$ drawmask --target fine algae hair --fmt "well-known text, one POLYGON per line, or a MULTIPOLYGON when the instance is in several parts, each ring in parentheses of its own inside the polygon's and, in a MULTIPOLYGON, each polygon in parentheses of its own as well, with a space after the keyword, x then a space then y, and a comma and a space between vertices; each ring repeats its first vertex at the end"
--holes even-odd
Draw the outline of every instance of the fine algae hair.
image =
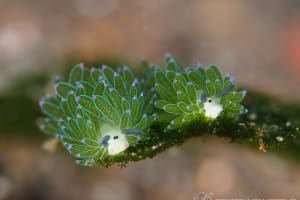
POLYGON ((55 137, 76 161, 79 165, 91 166, 98 164, 106 166, 114 164, 125 164, 129 161, 135 161, 151 157, 171 146, 167 139, 172 138, 178 140, 187 136, 189 126, 196 124, 203 124, 209 126, 210 123, 219 119, 233 121, 248 111, 240 104, 246 95, 246 91, 238 91, 234 78, 228 75, 223 76, 217 67, 213 65, 206 69, 200 66, 185 68, 172 56, 167 56, 163 68, 142 59, 141 63, 144 73, 137 75, 131 68, 125 67, 114 69, 105 65, 99 68, 88 68, 81 64, 75 65, 70 72, 67 81, 57 80, 54 86, 55 92, 44 97, 40 101, 40 107, 45 116, 40 125, 41 130, 50 136, 55 137))

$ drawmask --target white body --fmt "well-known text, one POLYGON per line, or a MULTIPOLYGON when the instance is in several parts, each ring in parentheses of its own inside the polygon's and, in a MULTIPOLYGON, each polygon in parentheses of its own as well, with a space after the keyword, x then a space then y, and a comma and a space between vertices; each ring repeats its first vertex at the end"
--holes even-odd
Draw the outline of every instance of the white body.
POLYGON ((213 119, 217 118, 221 112, 222 112, 223 108, 222 104, 218 101, 214 99, 210 98, 204 103, 205 116, 213 119))
POLYGON ((111 155, 115 155, 120 153, 126 150, 129 146, 129 144, 126 138, 125 134, 122 133, 121 130, 115 129, 109 126, 103 126, 102 129, 103 136, 107 136, 106 135, 110 136, 110 138, 107 143, 108 154, 111 155))

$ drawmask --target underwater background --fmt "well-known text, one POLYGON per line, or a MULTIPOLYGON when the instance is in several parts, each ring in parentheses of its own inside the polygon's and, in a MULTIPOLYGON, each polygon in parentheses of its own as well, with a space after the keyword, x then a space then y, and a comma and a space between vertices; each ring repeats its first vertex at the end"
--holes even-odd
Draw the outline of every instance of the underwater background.
POLYGON ((241 87, 265 93, 288 102, 300 102, 300 2, 296 0, 267 0, 263 1, 229 0, 216 1, 200 0, 163 0, 142 1, 134 0, 123 1, 119 0, 55 0, 49 1, 27 0, 0 0, 0 7, 0 200, 21 199, 88 199, 95 200, 132 199, 164 199, 181 200, 197 198, 200 192, 211 192, 214 197, 223 198, 300 198, 300 142, 277 149, 264 152, 259 151, 257 146, 230 143, 216 137, 194 138, 179 147, 172 148, 152 159, 129 163, 126 168, 114 167, 86 167, 78 166, 66 151, 39 131, 37 121, 42 115, 39 109, 38 100, 49 88, 56 75, 64 76, 73 65, 84 62, 86 66, 100 67, 103 63, 114 67, 126 65, 138 70, 140 57, 144 57, 161 65, 164 55, 169 52, 176 56, 186 67, 200 63, 204 65, 215 64, 223 71, 235 76, 241 87))

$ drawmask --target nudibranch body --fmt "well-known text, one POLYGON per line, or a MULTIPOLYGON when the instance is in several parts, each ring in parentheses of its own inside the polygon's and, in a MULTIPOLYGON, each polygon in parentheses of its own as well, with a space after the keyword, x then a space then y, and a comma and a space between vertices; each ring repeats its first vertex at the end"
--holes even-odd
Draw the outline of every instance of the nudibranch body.
POLYGON ((165 67, 161 68, 144 60, 143 65, 146 71, 145 80, 136 78, 131 70, 125 66, 116 70, 104 65, 100 68, 86 68, 81 64, 74 66, 67 81, 56 80, 55 89, 55 94, 48 95, 40 100, 40 108, 46 116, 41 127, 42 131, 58 139, 71 155, 76 158, 76 163, 88 166, 99 164, 107 166, 116 163, 123 164, 131 160, 137 160, 149 157, 162 150, 165 136, 161 136, 159 131, 172 131, 178 129, 177 133, 185 131, 185 127, 197 123, 211 125, 214 120, 235 119, 247 111, 241 104, 247 91, 237 91, 234 79, 230 76, 223 77, 218 68, 213 65, 206 69, 198 67, 183 68, 173 57, 167 56, 165 63, 165 67))
POLYGON ((105 164, 106 160, 113 162, 114 156, 118 156, 124 152, 131 146, 135 146, 141 139, 150 122, 150 118, 146 113, 144 96, 138 79, 135 78, 133 73, 129 68, 125 67, 118 70, 118 72, 105 65, 101 68, 85 68, 82 63, 73 67, 70 73, 68 82, 58 80, 55 87, 55 94, 47 96, 40 101, 40 105, 42 110, 47 117, 41 127, 44 132, 57 137, 61 143, 69 152, 73 156, 77 159, 77 163, 83 165, 105 164))
POLYGON ((206 99, 208 100, 202 104, 204 104, 204 113, 206 117, 213 119, 217 118, 219 116, 223 109, 223 107, 219 100, 218 100, 214 98, 208 98, 210 99, 206 99))
POLYGON ((159 96, 154 105, 161 110, 154 114, 154 119, 158 122, 164 123, 169 122, 165 130, 166 131, 186 126, 197 120, 204 120, 204 118, 209 121, 215 120, 222 115, 229 118, 235 118, 247 111, 240 103, 246 95, 246 91, 236 91, 235 79, 228 75, 223 77, 217 67, 213 65, 206 69, 202 68, 201 66, 188 68, 184 69, 173 57, 169 56, 166 59, 164 70, 158 67, 153 70, 153 73, 155 77, 155 89, 159 96))
POLYGON ((135 135, 137 136, 143 133, 143 131, 135 129, 123 129, 123 130, 111 127, 110 125, 103 125, 101 129, 102 135, 101 144, 103 148, 107 148, 109 156, 110 155, 116 155, 126 150, 130 145, 126 136, 131 135, 135 135))
POLYGON ((103 134, 104 136, 101 143, 103 146, 103 147, 107 147, 109 156, 110 155, 115 155, 126 150, 129 146, 129 144, 127 140, 125 135, 120 131, 122 130, 109 130, 111 131, 103 132, 103 134))

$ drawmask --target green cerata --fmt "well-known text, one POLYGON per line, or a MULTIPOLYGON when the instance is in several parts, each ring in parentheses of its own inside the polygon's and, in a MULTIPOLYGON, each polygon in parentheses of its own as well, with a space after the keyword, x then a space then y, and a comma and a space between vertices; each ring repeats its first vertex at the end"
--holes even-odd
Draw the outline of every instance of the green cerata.
POLYGON ((60 142, 76 160, 79 165, 92 166, 96 164, 108 165, 116 163, 125 163, 131 160, 137 160, 145 158, 141 152, 154 151, 153 144, 161 135, 170 132, 175 135, 177 130, 183 130, 190 125, 199 121, 206 123, 216 120, 221 117, 231 119, 235 119, 248 111, 240 104, 246 95, 246 91, 237 91, 234 78, 228 75, 223 76, 217 67, 213 65, 206 69, 200 66, 185 68, 172 56, 166 56, 164 67, 160 67, 143 60, 142 65, 146 75, 137 75, 131 68, 125 67, 114 69, 105 65, 99 68, 88 68, 81 64, 74 66, 70 72, 67 81, 57 80, 54 86, 55 92, 47 95, 40 100, 40 107, 45 116, 40 126, 43 132, 58 139, 60 142))

